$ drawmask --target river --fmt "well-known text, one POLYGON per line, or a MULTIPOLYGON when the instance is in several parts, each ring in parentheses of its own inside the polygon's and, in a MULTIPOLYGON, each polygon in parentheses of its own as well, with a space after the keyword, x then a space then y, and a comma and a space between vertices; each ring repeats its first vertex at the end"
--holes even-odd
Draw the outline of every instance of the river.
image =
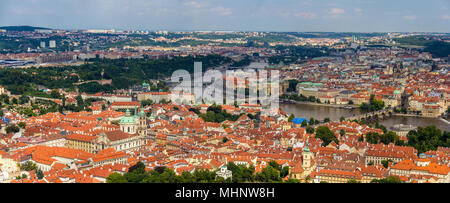
MULTIPOLYGON (((320 106, 308 104, 303 104, 297 103, 295 104, 280 104, 280 108, 289 115, 293 113, 297 117, 304 118, 308 119, 312 117, 316 119, 322 120, 326 118, 330 118, 332 120, 339 120, 341 116, 346 117, 361 114, 363 112, 359 109, 347 109, 325 106, 320 106)), ((396 116, 392 116, 392 117, 378 121, 383 125, 389 128, 397 124, 408 124, 416 126, 425 126, 434 125, 443 131, 450 131, 450 124, 444 121, 439 118, 424 118, 418 117, 396 116)))

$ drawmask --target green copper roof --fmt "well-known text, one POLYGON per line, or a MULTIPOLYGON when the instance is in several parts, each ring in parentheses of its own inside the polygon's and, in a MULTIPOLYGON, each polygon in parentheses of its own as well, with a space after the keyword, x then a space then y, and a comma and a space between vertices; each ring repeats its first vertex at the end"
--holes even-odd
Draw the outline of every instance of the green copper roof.
POLYGON ((143 108, 141 108, 140 112, 140 116, 143 117, 145 116, 145 113, 143 108))
POLYGON ((319 83, 314 83, 311 85, 316 86, 323 86, 325 84, 319 83))
POLYGON ((123 117, 120 121, 121 124, 136 123, 136 121, 134 117, 135 116, 127 116, 123 117))
POLYGON ((130 115, 130 111, 128 108, 126 111, 126 116, 125 116, 120 120, 120 124, 136 123, 134 122, 136 122, 135 117, 130 115))
POLYGON ((309 144, 307 139, 304 147, 303 150, 303 152, 310 152, 310 150, 308 146, 309 144))
POLYGON ((402 93, 398 90, 396 90, 395 89, 394 94, 400 94, 402 93))

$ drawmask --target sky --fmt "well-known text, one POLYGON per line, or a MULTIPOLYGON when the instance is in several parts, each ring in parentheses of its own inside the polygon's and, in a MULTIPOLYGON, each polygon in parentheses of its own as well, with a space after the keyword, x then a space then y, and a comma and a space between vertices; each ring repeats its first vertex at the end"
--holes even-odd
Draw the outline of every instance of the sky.
POLYGON ((101 29, 134 30, 203 31, 234 31, 325 32, 450 32, 450 0, 19 0, 0 0, 0 26, 25 25, 38 26, 59 29, 101 29))

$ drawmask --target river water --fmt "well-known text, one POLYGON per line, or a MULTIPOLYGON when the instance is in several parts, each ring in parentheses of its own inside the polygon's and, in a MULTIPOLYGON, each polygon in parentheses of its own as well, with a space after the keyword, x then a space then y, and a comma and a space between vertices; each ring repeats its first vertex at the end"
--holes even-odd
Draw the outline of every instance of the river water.
MULTIPOLYGON (((308 119, 312 117, 316 119, 322 120, 326 118, 330 118, 332 120, 339 120, 341 116, 347 117, 362 114, 362 111, 359 109, 347 109, 325 106, 319 106, 315 105, 305 104, 295 103, 297 104, 280 104, 280 108, 289 115, 293 113, 297 117, 304 118, 308 119)), ((405 124, 417 126, 425 126, 434 125, 443 131, 450 131, 450 124, 438 118, 422 118, 418 117, 396 116, 392 116, 392 117, 378 121, 383 125, 389 128, 397 124, 405 124)))

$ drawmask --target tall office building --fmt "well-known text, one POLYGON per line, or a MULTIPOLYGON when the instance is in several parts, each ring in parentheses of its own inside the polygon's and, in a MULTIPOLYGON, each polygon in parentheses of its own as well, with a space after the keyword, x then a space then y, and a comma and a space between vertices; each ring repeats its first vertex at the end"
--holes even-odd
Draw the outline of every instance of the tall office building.
POLYGON ((40 46, 41 48, 45 48, 46 47, 46 43, 44 42, 40 42, 40 46))

